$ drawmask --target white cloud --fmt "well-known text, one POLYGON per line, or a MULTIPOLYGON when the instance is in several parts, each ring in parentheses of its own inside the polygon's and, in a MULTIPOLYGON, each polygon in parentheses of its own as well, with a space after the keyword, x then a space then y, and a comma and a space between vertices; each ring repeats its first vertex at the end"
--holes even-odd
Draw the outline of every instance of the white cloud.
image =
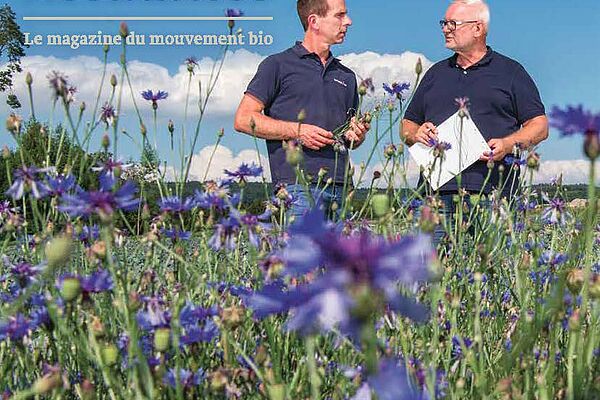
MULTIPOLYGON (((201 149, 197 154, 193 155, 189 175, 189 180, 194 181, 202 181, 204 178, 217 180, 225 177, 224 170, 227 169, 233 171, 237 169, 241 163, 252 164, 259 165, 258 155, 255 149, 245 149, 235 154, 228 147, 221 145, 216 146, 216 150, 214 146, 207 146, 201 149)), ((268 160, 266 156, 261 154, 260 158, 263 168, 263 173, 267 181, 271 180, 268 160)), ((177 169, 170 165, 167 169, 167 179, 172 179, 177 169)), ((262 181, 260 177, 251 180, 262 181)))
MULTIPOLYGON (((27 72, 32 74, 34 81, 33 85, 34 103, 38 116, 50 114, 52 93, 46 77, 53 70, 64 73, 71 84, 77 87, 76 105, 84 101, 90 111, 95 103, 104 65, 100 58, 87 56, 78 56, 67 59, 62 59, 51 56, 28 56, 21 59, 23 70, 14 80, 15 85, 14 89, 23 104, 23 113, 29 114, 28 95, 24 77, 27 72)), ((140 92, 147 89, 168 91, 169 98, 160 102, 159 114, 174 119, 183 118, 185 101, 188 90, 188 71, 183 64, 173 75, 164 67, 158 64, 133 60, 128 62, 128 71, 136 102, 141 111, 148 117, 151 113, 149 103, 141 98, 140 92)), ((247 86, 264 57, 244 49, 228 52, 216 85, 211 95, 207 110, 208 115, 232 116, 247 86)), ((414 82, 414 67, 418 58, 422 58, 425 69, 432 64, 423 55, 410 52, 399 54, 379 54, 371 52, 357 54, 353 53, 340 56, 344 63, 363 78, 372 77, 378 94, 382 94, 382 82, 414 82)), ((189 115, 198 115, 198 82, 201 81, 203 97, 205 96, 212 70, 216 60, 206 57, 200 60, 190 87, 189 115)), ((122 101, 122 119, 136 121, 129 85, 125 82, 122 101)), ((117 62, 107 64, 107 73, 101 98, 101 104, 109 98, 111 90, 109 79, 112 73, 120 80, 122 70, 117 62)), ((6 105, 2 105, 0 110, 7 111, 6 105)), ((119 95, 119 85, 115 94, 119 95)))
MULTIPOLYGON (((562 174, 564 184, 573 184, 582 183, 587 184, 589 178, 590 162, 583 159, 579 159, 577 160, 549 160, 541 162, 539 170, 534 173, 533 182, 534 184, 551 182, 553 178, 557 177, 560 174, 562 174)), ((596 184, 600 184, 600 165, 596 164, 595 169, 596 184)))

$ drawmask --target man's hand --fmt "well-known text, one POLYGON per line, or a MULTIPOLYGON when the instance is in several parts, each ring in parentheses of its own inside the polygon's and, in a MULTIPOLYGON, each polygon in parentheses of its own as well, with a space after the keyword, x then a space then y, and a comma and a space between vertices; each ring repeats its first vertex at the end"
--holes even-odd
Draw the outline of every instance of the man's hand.
POLYGON ((426 122, 418 128, 411 141, 414 143, 418 142, 430 147, 431 147, 430 139, 437 139, 438 132, 437 128, 432 122, 426 122))
POLYGON ((496 138, 488 141, 488 144, 492 151, 493 152, 485 152, 480 158, 481 161, 486 161, 486 162, 491 160, 495 161, 499 161, 503 159, 507 155, 511 154, 513 149, 512 143, 506 138, 496 138))
POLYGON ((370 129, 370 124, 366 122, 358 121, 357 122, 356 117, 352 117, 349 128, 344 134, 344 136, 348 142, 352 145, 351 148, 353 149, 358 147, 364 141, 366 136, 366 132, 370 129))
POLYGON ((332 133, 321 128, 317 126, 308 124, 301 124, 297 137, 300 141, 303 146, 313 150, 318 150, 328 145, 332 145, 334 142, 332 133))

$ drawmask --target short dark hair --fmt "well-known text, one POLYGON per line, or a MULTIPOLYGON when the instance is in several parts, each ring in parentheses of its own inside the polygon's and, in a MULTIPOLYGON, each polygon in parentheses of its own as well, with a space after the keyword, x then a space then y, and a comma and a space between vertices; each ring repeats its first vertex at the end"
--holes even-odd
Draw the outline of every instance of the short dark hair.
POLYGON ((305 32, 308 28, 308 18, 311 14, 315 14, 319 16, 325 16, 329 10, 328 0, 297 0, 297 10, 298 14, 305 32))

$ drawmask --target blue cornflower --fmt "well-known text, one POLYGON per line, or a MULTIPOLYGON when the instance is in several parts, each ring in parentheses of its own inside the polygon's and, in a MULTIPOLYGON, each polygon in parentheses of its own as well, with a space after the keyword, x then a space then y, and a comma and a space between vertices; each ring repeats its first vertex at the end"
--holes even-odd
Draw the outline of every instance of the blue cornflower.
POLYGON ((29 320, 22 314, 18 313, 15 317, 11 316, 5 321, 0 321, 0 342, 8 338, 13 341, 17 341, 28 335, 29 331, 33 328, 29 320))
POLYGON ((570 136, 576 134, 586 134, 589 132, 594 132, 598 133, 600 130, 600 113, 595 114, 589 111, 583 109, 582 105, 576 106, 578 107, 569 106, 564 110, 554 106, 549 114, 550 118, 550 125, 560 131, 563 136, 570 136))
POLYGON ((400 361, 395 359, 386 358, 380 361, 379 367, 377 373, 368 376, 365 383, 363 383, 351 400, 371 400, 373 391, 379 400, 413 400, 421 397, 412 387, 410 382, 407 377, 407 372, 400 361))
POLYGON ((195 206, 204 209, 211 209, 223 210, 230 206, 236 206, 239 201, 239 193, 230 196, 229 186, 232 182, 229 180, 221 180, 219 181, 211 181, 205 182, 205 186, 203 191, 196 190, 193 197, 195 206))
POLYGON ((110 158, 103 163, 91 168, 94 172, 100 172, 99 177, 102 185, 109 186, 113 186, 115 181, 116 181, 121 172, 128 168, 133 164, 125 164, 120 160, 114 160, 110 158))
POLYGON ((54 197, 60 197, 69 192, 75 187, 75 177, 70 174, 65 175, 59 174, 55 177, 50 176, 52 175, 47 175, 46 178, 48 193, 49 196, 54 197))
POLYGON ((237 170, 232 172, 226 169, 224 171, 226 175, 232 178, 237 178, 239 183, 243 183, 247 182, 247 178, 252 177, 259 177, 263 170, 262 167, 258 166, 254 163, 250 165, 245 163, 241 163, 237 170))
POLYGON ((161 232, 164 236, 170 239, 174 242, 181 240, 185 241, 190 240, 191 236, 191 232, 180 229, 181 228, 173 227, 175 228, 166 229, 162 228, 161 232))
POLYGON ((402 93, 410 88, 410 84, 406 82, 400 84, 396 82, 395 82, 391 84, 391 86, 383 82, 383 88, 390 96, 394 96, 399 100, 403 99, 402 98, 402 93))
POLYGON ((38 168, 34 166, 26 167, 28 166, 23 166, 14 170, 13 174, 14 180, 12 186, 5 192, 15 200, 23 197, 25 191, 30 191, 36 199, 44 198, 47 195, 49 190, 45 182, 40 179, 45 177, 45 173, 51 170, 51 168, 38 168))
MULTIPOLYGON (((310 272, 315 274, 311 283, 300 285, 294 288, 286 288, 280 281, 269 284, 251 296, 248 302, 257 317, 293 310, 293 315, 287 323, 287 329, 310 333, 319 328, 330 330, 337 324, 343 332, 354 335, 362 322, 356 311, 365 307, 364 303, 367 298, 411 318, 422 321, 428 317, 428 309, 398 292, 398 283, 410 287, 429 278, 429 263, 434 252, 429 238, 425 235, 407 236, 395 242, 388 242, 365 232, 349 237, 342 236, 326 226, 319 210, 313 210, 301 219, 300 223, 290 227, 290 238, 286 247, 276 255, 286 264, 282 272, 288 276, 302 276, 310 272)), ((382 311, 379 307, 371 312, 382 311)))
POLYGON ((81 242, 86 246, 88 246, 99 238, 100 234, 99 226, 95 225, 90 226, 84 225, 79 233, 73 232, 73 238, 81 242))
POLYGON ((82 216, 87 217, 93 214, 98 214, 102 219, 107 219, 112 215, 115 210, 120 209, 126 211, 136 210, 140 200, 134 197, 137 191, 135 184, 131 181, 125 182, 118 190, 114 191, 107 181, 100 181, 101 185, 100 190, 87 192, 82 191, 73 195, 66 194, 62 198, 62 203, 58 208, 59 210, 67 213, 72 217, 82 216))
POLYGON ((102 106, 100 116, 100 121, 104 122, 107 128, 113 124, 115 120, 116 116, 116 112, 113 106, 108 103, 106 103, 102 106))
POLYGON ((190 345, 194 343, 206 342, 210 342, 219 335, 219 330, 212 317, 218 314, 216 307, 206 308, 196 306, 188 301, 179 314, 180 323, 183 329, 183 333, 181 337, 181 341, 182 345, 190 345))
POLYGON ((160 91, 160 90, 155 93, 154 94, 152 90, 146 90, 141 93, 141 94, 144 99, 152 102, 152 107, 155 111, 158 107, 158 101, 161 100, 165 99, 168 97, 168 93, 164 91, 160 91))
POLYGON ((594 160, 600 155, 600 113, 595 114, 588 111, 584 111, 580 104, 577 108, 570 106, 565 110, 562 110, 557 107, 553 108, 550 114, 550 125, 559 130, 563 136, 568 136, 579 133, 584 135, 584 143, 583 148, 585 153, 589 159, 594 160))
POLYGON ((228 17, 239 17, 244 15, 244 13, 242 10, 235 8, 227 8, 227 9, 225 12, 225 16, 228 17))
MULTIPOLYGON (((204 379, 204 371, 201 367, 195 374, 189 371, 184 369, 180 369, 178 376, 181 387, 185 389, 201 385, 204 379)), ((163 378, 163 382, 167 385, 175 389, 177 385, 177 370, 170 368, 163 378)))
POLYGON ((85 295, 89 293, 99 293, 112 290, 114 286, 112 276, 109 271, 103 269, 99 269, 87 277, 80 277, 82 293, 85 295))
POLYGON ((543 211, 542 218, 546 223, 554 225, 565 225, 567 218, 570 218, 570 214, 566 210, 566 202, 558 197, 550 199, 546 193, 543 193, 543 199, 549 204, 543 211))
POLYGON ((178 214, 191 210, 194 206, 195 200, 193 197, 188 197, 184 199, 178 196, 170 196, 164 198, 159 201, 159 205, 161 212, 171 213, 178 214))
POLYGON ((453 357, 461 357, 462 355, 462 346, 464 345, 465 348, 468 349, 472 346, 473 342, 470 338, 466 337, 453 336, 452 341, 452 353, 453 357))
POLYGON ((519 167, 527 164, 527 160, 526 159, 509 155, 504 158, 504 163, 508 166, 514 167, 517 168, 519 167))

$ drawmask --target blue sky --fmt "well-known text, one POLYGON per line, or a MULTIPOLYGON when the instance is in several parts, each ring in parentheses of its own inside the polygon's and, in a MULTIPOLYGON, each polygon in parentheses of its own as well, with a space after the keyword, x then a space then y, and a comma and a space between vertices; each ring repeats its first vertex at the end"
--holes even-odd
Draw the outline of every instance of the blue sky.
MULTIPOLYGON (((488 43, 495 49, 521 62, 536 81, 547 109, 554 105, 581 103, 593 110, 600 110, 598 91, 600 85, 600 56, 597 47, 600 42, 600 32, 597 28, 597 19, 600 14, 600 2, 596 0, 576 0, 568 3, 558 0, 489 0, 492 18, 488 43)), ((270 46, 245 47, 250 51, 263 56, 283 50, 303 35, 295 10, 295 1, 287 0, 33 0, 22 1, 8 1, 16 13, 22 30, 34 34, 67 33, 71 34, 92 33, 101 30, 105 33, 117 33, 118 22, 93 21, 79 22, 57 22, 23 21, 24 16, 221 16, 227 7, 241 8, 247 16, 274 16, 274 21, 238 22, 245 32, 261 30, 273 36, 275 42, 270 46)), ((438 22, 450 1, 429 0, 409 1, 394 0, 347 0, 347 6, 354 23, 345 43, 332 49, 335 54, 362 53, 370 51, 380 54, 400 54, 406 51, 423 54, 427 59, 435 62, 451 54, 444 48, 438 22)), ((219 53, 217 48, 187 46, 157 47, 144 46, 128 48, 128 59, 161 65, 172 75, 176 74, 183 60, 189 56, 214 57, 219 53)), ((223 33, 225 21, 186 22, 178 21, 149 22, 129 22, 130 29, 139 33, 223 33)), ((561 139, 552 131, 551 138, 540 148, 544 158, 560 160, 581 158, 580 139, 561 139)), ((64 60, 83 55, 101 58, 102 54, 100 47, 81 47, 76 50, 65 47, 33 46, 26 51, 28 56, 51 56, 64 60)), ((231 117, 222 116, 207 120, 206 132, 213 132, 221 126, 228 132, 233 130, 231 117)), ((225 136, 224 143, 235 151, 253 147, 252 141, 232 135, 232 140, 225 136)), ((201 141, 201 147, 210 144, 215 135, 205 134, 201 141)), ((119 51, 111 51, 109 55, 112 62, 118 62, 119 51)), ((9 139, 4 132, 0 140, 9 139)))

